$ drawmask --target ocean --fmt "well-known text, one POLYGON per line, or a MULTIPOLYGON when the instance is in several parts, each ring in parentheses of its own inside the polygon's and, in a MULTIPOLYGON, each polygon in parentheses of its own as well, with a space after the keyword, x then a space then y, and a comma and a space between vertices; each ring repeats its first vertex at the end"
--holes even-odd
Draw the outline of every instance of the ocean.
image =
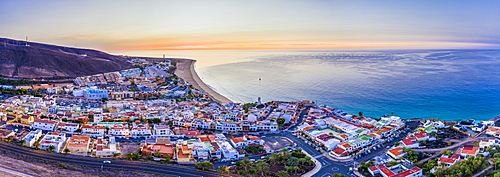
POLYGON ((356 115, 360 112, 365 116, 376 117, 392 114, 405 118, 436 118, 444 120, 470 119, 487 120, 500 115, 500 50, 240 50, 230 50, 226 51, 109 51, 110 53, 134 56, 143 56, 160 57, 164 54, 169 57, 197 58, 196 69, 201 78, 216 91, 236 102, 256 102, 259 96, 265 102, 275 100, 289 101, 310 100, 322 105, 334 107, 356 115))

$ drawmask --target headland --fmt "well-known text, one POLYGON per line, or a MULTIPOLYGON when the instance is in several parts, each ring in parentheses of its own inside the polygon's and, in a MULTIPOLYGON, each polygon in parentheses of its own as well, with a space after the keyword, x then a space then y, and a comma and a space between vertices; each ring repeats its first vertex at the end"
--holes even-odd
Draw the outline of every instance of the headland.
POLYGON ((227 98, 219 93, 210 88, 208 85, 203 82, 196 72, 194 66, 196 60, 188 59, 179 59, 181 60, 177 60, 177 69, 175 70, 175 74, 186 81, 187 82, 191 84, 194 88, 204 92, 212 99, 217 102, 223 105, 227 104, 228 103, 232 103, 232 101, 227 98))

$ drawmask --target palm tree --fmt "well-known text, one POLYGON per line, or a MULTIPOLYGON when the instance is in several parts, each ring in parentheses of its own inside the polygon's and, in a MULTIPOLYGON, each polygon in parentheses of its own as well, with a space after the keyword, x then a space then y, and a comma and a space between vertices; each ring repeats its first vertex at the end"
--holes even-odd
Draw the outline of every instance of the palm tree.
POLYGON ((168 163, 170 163, 172 159, 171 160, 171 155, 169 154, 165 154, 164 159, 165 157, 165 162, 168 163))
POLYGON ((70 151, 70 150, 66 148, 65 150, 64 148, 64 151, 67 155, 70 151))
POLYGON ((39 148, 37 147, 41 144, 39 142, 35 142, 33 145, 34 148, 37 149, 39 148))
POLYGON ((304 158, 299 158, 299 163, 301 164, 305 164, 306 161, 308 161, 304 158))
POLYGON ((229 172, 229 168, 226 166, 220 166, 217 171, 223 174, 226 173, 228 174, 229 172))
POLYGON ((113 153, 113 157, 116 157, 120 155, 120 153, 113 153))
POLYGON ((20 140, 19 143, 21 146, 25 144, 24 143, 27 141, 23 140, 20 140))
POLYGON ((153 160, 155 158, 153 156, 149 155, 145 158, 148 160, 153 160))
POLYGON ((271 164, 271 165, 275 165, 278 161, 279 163, 279 155, 275 153, 274 153, 268 158, 270 159, 268 159, 271 164))
POLYGON ((265 176, 265 174, 269 169, 269 164, 266 163, 266 162, 260 161, 262 162, 258 162, 255 166, 257 171, 261 173, 261 176, 265 176))
POLYGON ((50 152, 53 152, 55 148, 52 144, 51 146, 49 146, 47 150, 50 152))
POLYGON ((287 160, 287 165, 292 166, 297 166, 299 163, 299 159, 296 157, 292 157, 287 160))
POLYGON ((159 157, 161 156, 161 153, 160 152, 156 152, 155 151, 154 156, 159 157))
POLYGON ((283 170, 279 171, 278 171, 277 175, 281 177, 284 177, 289 176, 288 172, 283 170))
POLYGON ((242 163, 242 165, 245 171, 246 171, 249 166, 250 166, 251 162, 249 159, 246 158, 241 161, 242 163))

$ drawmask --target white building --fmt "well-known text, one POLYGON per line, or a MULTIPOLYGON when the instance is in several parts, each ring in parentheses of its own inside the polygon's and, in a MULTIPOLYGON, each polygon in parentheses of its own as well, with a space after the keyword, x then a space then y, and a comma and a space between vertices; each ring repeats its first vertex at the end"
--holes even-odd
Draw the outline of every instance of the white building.
POLYGON ((44 136, 44 137, 40 142, 39 148, 42 149, 47 149, 51 146, 55 147, 54 148, 54 152, 62 152, 62 149, 64 144, 66 140, 66 134, 57 132, 53 132, 51 133, 44 136))
POLYGON ((52 131, 54 131, 55 126, 56 128, 57 123, 58 122, 46 119, 38 119, 36 120, 35 120, 32 126, 32 128, 37 129, 52 131))
POLYGON ((98 137, 97 139, 96 150, 95 148, 96 156, 99 157, 111 157, 116 153, 120 153, 120 152, 117 147, 117 143, 115 139, 115 137, 109 137, 109 139, 105 139, 104 137, 98 137))
POLYGON ((151 136, 152 132, 151 131, 151 127, 148 126, 148 124, 139 124, 133 123, 131 133, 134 136, 151 136))
POLYGON ((69 123, 61 122, 59 123, 58 123, 56 127, 56 131, 63 132, 71 133, 77 131, 80 126, 79 124, 73 123, 69 123))
POLYGON ((31 147, 33 147, 34 143, 39 140, 42 135, 42 130, 38 129, 37 130, 29 132, 22 140, 26 141, 25 142, 24 145, 31 147))
POLYGON ((130 135, 130 130, 128 126, 129 125, 125 123, 123 124, 114 124, 109 130, 108 134, 114 136, 126 136, 130 135))
POLYGON ((106 128, 102 126, 83 125, 82 128, 82 133, 91 136, 104 136, 106 128))
POLYGON ((173 131, 172 131, 168 125, 154 125, 154 136, 159 137, 168 137, 174 135, 173 131))

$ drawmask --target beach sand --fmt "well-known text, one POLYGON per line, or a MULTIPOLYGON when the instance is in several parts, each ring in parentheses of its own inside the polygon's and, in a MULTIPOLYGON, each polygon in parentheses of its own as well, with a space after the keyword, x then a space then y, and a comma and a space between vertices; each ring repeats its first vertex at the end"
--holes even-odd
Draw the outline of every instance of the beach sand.
POLYGON ((186 59, 177 59, 177 69, 175 70, 175 74, 193 86, 194 88, 204 92, 211 98, 215 101, 223 105, 227 104, 228 103, 233 103, 232 101, 212 89, 207 85, 203 82, 196 72, 194 66, 196 60, 186 59))

